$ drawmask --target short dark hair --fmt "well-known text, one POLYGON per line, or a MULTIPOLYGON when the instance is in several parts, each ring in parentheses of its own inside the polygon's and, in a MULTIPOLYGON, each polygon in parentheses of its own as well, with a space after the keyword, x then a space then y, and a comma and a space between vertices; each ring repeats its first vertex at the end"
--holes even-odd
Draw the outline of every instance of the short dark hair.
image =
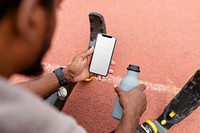
MULTIPOLYGON (((0 0, 0 20, 1 20, 7 15, 11 13, 12 13, 17 10, 22 0, 0 0)), ((48 10, 46 11, 52 11, 53 7, 53 0, 40 0, 41 5, 46 9, 48 10)))

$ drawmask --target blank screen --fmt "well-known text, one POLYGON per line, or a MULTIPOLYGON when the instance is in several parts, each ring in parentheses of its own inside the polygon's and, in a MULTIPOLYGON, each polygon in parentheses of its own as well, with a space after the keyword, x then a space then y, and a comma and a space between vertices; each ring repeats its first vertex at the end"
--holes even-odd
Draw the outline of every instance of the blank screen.
POLYGON ((101 35, 103 34, 98 34, 96 42, 95 48, 92 59, 90 67, 90 72, 98 74, 103 76, 107 76, 108 71, 110 64, 110 63, 114 49, 115 44, 116 40, 114 37, 108 37, 101 35))

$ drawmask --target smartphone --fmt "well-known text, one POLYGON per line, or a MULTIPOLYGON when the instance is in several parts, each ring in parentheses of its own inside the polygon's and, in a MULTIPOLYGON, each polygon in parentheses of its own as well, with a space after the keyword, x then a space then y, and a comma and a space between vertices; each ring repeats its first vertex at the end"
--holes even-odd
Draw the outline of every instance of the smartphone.
POLYGON ((105 34, 99 33, 97 36, 96 42, 95 45, 94 53, 93 53, 90 65, 90 67, 89 71, 92 73, 103 76, 107 76, 108 74, 109 69, 111 62, 112 57, 114 52, 114 50, 116 43, 116 38, 112 36, 105 34))

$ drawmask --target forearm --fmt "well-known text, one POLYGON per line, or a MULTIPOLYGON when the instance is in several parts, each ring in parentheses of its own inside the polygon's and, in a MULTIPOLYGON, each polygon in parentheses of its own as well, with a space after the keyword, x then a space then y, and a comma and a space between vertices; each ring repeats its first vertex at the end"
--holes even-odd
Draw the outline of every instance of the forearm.
MULTIPOLYGON (((55 74, 53 73, 49 73, 51 74, 48 74, 39 78, 37 78, 37 79, 25 82, 19 83, 18 84, 29 90, 38 95, 42 97, 46 97, 50 95, 52 93, 59 89, 60 85, 60 84, 55 74)), ((70 73, 69 73, 67 68, 63 69, 62 71, 65 77, 68 81, 70 84, 73 81, 70 73)))
POLYGON ((49 95, 55 91, 60 87, 60 85, 57 78, 54 73, 52 73, 41 77, 34 80, 29 81, 20 83, 17 83, 22 86, 26 89, 29 90, 34 93, 42 97, 45 97, 49 95))
POLYGON ((139 125, 139 118, 133 113, 129 111, 124 110, 121 121, 120 122, 116 130, 115 129, 115 133, 135 133, 138 125, 139 125))

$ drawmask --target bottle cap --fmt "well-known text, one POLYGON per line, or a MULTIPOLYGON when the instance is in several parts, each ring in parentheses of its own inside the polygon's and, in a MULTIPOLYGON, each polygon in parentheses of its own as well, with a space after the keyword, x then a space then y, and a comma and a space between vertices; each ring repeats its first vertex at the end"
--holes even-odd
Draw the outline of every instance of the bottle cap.
POLYGON ((140 67, 135 65, 132 65, 130 64, 127 69, 128 70, 134 71, 139 73, 140 71, 140 67))

